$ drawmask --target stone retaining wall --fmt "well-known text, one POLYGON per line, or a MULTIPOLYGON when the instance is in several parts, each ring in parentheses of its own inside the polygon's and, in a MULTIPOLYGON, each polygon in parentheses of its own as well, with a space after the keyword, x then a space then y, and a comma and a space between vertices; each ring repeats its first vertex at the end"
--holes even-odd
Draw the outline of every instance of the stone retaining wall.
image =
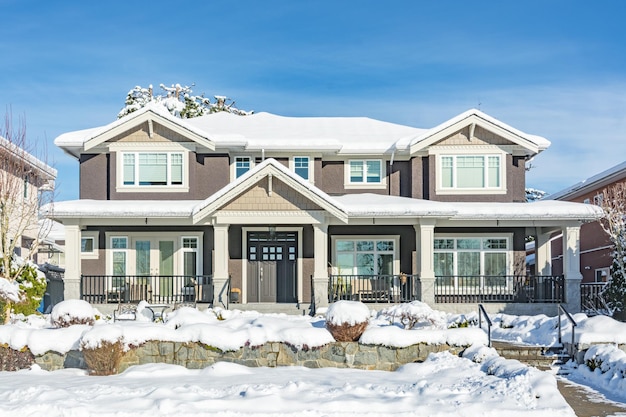
MULTIPOLYGON (((256 347, 245 347, 233 352, 223 352, 218 349, 198 343, 189 343, 158 341, 150 341, 125 353, 120 366, 120 372, 133 365, 152 363, 163 363, 179 365, 191 369, 200 369, 221 361, 230 362, 252 367, 302 366, 312 368, 330 367, 393 371, 403 364, 424 361, 430 353, 449 351, 457 356, 466 348, 461 346, 418 344, 402 348, 394 348, 382 346, 364 345, 354 342, 337 342, 313 349, 298 349, 284 343, 273 342, 256 347)), ((81 351, 71 351, 64 355, 52 351, 35 357, 35 362, 45 370, 54 370, 66 368, 87 368, 81 351)))

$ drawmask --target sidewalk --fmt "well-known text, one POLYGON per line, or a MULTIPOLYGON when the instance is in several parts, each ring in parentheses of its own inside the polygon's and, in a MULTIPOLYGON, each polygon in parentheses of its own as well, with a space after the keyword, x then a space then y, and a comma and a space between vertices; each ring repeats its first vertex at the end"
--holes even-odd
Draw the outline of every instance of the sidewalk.
POLYGON ((615 403, 605 399, 602 395, 591 389, 574 383, 562 377, 557 377, 557 382, 559 390, 567 402, 573 409, 577 417, 596 417, 619 416, 626 416, 626 404, 615 403))

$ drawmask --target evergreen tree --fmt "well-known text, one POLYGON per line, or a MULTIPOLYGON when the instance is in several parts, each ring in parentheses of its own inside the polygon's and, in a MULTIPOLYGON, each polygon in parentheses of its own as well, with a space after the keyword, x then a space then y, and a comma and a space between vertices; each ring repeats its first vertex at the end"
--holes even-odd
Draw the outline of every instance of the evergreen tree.
POLYGON ((238 109, 234 106, 235 102, 224 96, 214 96, 214 103, 203 94, 199 95, 194 95, 191 87, 178 84, 168 87, 163 84, 159 84, 164 93, 160 95, 155 95, 151 84, 148 88, 137 86, 128 92, 124 107, 118 114, 118 118, 123 117, 139 109, 152 102, 166 107, 171 114, 181 118, 190 118, 197 117, 212 113, 223 111, 243 116, 252 114, 254 111, 246 111, 238 109))

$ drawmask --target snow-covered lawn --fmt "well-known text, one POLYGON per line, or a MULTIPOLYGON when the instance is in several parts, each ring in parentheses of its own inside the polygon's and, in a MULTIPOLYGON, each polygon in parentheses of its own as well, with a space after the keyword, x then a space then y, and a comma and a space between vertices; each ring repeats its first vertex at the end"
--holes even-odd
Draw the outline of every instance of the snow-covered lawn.
MULTIPOLYGON (((473 344, 461 358, 445 352, 431 355, 424 363, 404 365, 394 372, 328 368, 314 369, 298 367, 250 368, 230 363, 219 363, 201 370, 189 370, 175 365, 153 364, 134 366, 119 375, 103 377, 89 375, 85 370, 71 369, 47 372, 37 366, 17 372, 0 372, 0 416, 228 416, 390 416, 413 415, 436 416, 465 415, 575 416, 558 391, 554 375, 499 357, 495 351, 485 347, 487 337, 475 327, 476 314, 449 315, 431 310, 421 303, 411 303, 393 311, 372 313, 369 327, 361 338, 369 343, 402 346, 424 340, 434 343, 473 344), (407 321, 408 316, 420 318, 415 322, 407 321)), ((27 346, 36 354, 52 349, 62 353, 83 345, 97 345, 98 341, 121 337, 127 345, 147 340, 194 340, 227 350, 236 349, 247 342, 286 341, 294 345, 318 346, 333 341, 325 327, 325 317, 291 316, 235 311, 182 309, 169 315, 165 323, 152 323, 140 307, 139 322, 119 322, 114 324, 102 317, 93 326, 83 325, 60 329, 51 329, 50 316, 23 318, 0 328, 0 343, 16 348, 27 346)), ((554 344, 557 319, 544 316, 523 316, 494 315, 494 338, 540 345, 554 344)), ((607 347, 594 353, 605 366, 592 371, 582 365, 572 373, 607 391, 623 389, 624 356, 607 347)), ((626 324, 578 315, 577 337, 587 342, 620 343, 626 324)), ((67 305, 77 315, 91 315, 93 311, 84 311, 84 305, 67 305)), ((564 322, 565 338, 569 329, 564 322)), ((63 316, 63 311, 57 311, 57 318, 63 316)))

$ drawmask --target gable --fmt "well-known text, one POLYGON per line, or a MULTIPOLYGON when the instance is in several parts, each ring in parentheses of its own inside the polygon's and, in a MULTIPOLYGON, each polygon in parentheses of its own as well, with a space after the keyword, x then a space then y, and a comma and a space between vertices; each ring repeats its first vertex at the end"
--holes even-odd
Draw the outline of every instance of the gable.
POLYGON ((472 126, 466 126, 460 130, 446 137, 433 145, 450 146, 483 145, 514 145, 514 143, 503 137, 480 126, 475 126, 472 133, 472 126))
POLYGON ((192 142, 210 150, 215 150, 215 145, 208 137, 189 125, 183 120, 161 112, 156 112, 149 108, 144 108, 102 128, 95 134, 83 143, 83 150, 88 151, 110 141, 154 142, 158 140, 172 142, 192 142))
POLYGON ((218 210, 225 211, 318 211, 323 209, 303 195, 276 178, 266 176, 258 182, 236 198, 223 206, 218 210))
POLYGON ((152 143, 157 142, 192 142, 190 139, 181 134, 158 123, 153 123, 150 127, 150 122, 146 121, 146 122, 133 126, 110 139, 109 142, 148 142, 152 143))

